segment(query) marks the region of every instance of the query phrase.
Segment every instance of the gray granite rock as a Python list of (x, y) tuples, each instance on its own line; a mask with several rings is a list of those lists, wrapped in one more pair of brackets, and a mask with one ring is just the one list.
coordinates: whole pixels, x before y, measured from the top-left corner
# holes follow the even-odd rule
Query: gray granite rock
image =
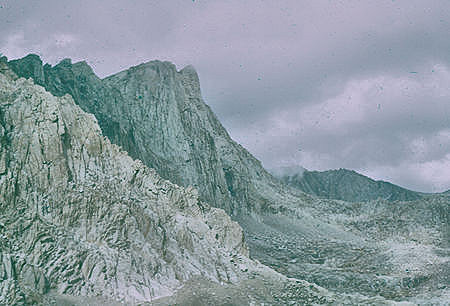
[(52, 290), (59, 294), (89, 296), (101, 296), (129, 303), (148, 301), (163, 296), (172, 295), (183, 282), (194, 276), (201, 276), (210, 281), (232, 283), (242, 279), (248, 271), (262, 270), (279, 278), (284, 278), (249, 259), (241, 228), (223, 211), (200, 201), (196, 190), (182, 188), (163, 179), (152, 169), (133, 159), (103, 136), (94, 116), (81, 110), (69, 95), (57, 98), (29, 80), (21, 78), (15, 81), (0, 73), (0, 98), (1, 154), (4, 166), (0, 178), (0, 304), (14, 305), (40, 303), (44, 295)]
[[(187, 187), (192, 186), (198, 189), (201, 199), (232, 214), (264, 209), (267, 199), (257, 191), (252, 181), (257, 180), (262, 188), (276, 191), (277, 183), (263, 168), (258, 160), (231, 139), (214, 114), (201, 98), (199, 80), (194, 68), (189, 66), (178, 72), (172, 63), (155, 61), (134, 67), (102, 80), (97, 77), (85, 62), (71, 64), (70, 60), (65, 60), (54, 66), (44, 65), (45, 88), (58, 97), (69, 93), (82, 109), (95, 115), (103, 132), (112, 142), (121, 146), (134, 158), (140, 159), (146, 165), (157, 170), (161, 176), (173, 182)], [(23, 59), (9, 62), (11, 69), (21, 76), (30, 77), (29, 72), (36, 69), (22, 69), (36, 56), (29, 56)]]

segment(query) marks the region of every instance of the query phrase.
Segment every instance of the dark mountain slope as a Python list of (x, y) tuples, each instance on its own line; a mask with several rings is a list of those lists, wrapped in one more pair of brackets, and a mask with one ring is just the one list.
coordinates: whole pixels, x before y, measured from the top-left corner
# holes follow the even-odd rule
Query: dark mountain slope
[(292, 175), (283, 175), (279, 176), (280, 180), (288, 185), (310, 194), (325, 198), (341, 200), (352, 202), (357, 202), (381, 199), (392, 201), (407, 201), (416, 200), (422, 198), (425, 194), (409, 190), (384, 181), (377, 181), (351, 170), (343, 169), (338, 170), (318, 171), (304, 171), (300, 173)]

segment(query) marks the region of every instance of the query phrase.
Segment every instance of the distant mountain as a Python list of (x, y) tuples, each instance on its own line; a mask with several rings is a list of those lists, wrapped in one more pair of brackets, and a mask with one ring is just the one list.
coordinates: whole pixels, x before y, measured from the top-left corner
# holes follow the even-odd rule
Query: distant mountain
[(352, 202), (370, 201), (380, 199), (391, 201), (410, 201), (422, 198), (425, 194), (406, 189), (385, 181), (377, 181), (351, 170), (343, 169), (338, 170), (318, 171), (312, 171), (304, 170), (295, 174), (278, 171), (274, 173), (279, 179), (288, 185), (296, 188), (310, 194), (325, 198), (341, 200)]

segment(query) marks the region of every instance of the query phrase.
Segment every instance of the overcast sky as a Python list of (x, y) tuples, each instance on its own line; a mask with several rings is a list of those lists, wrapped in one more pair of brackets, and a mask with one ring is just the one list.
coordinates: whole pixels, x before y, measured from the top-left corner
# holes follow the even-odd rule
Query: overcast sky
[(172, 61), (179, 69), (191, 63), (199, 73), (204, 98), (218, 116), (233, 138), (261, 160), (267, 168), (299, 165), (311, 170), (347, 168), (418, 191), (435, 192), (450, 189), (450, 1), (380, 1), (209, 1), (205, 0), (161, 1), (128, 1), (0, 0), (0, 51), (10, 59), (20, 57), (32, 52), (41, 55), (44, 61), (53, 64), (66, 57), (89, 62), (98, 75), (102, 77), (152, 59)]

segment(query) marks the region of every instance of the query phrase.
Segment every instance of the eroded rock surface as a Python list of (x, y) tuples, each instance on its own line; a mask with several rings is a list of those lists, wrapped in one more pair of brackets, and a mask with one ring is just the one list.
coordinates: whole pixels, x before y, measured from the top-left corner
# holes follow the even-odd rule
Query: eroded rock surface
[(61, 294), (88, 296), (100, 296), (130, 303), (149, 300), (172, 294), (179, 285), (196, 275), (215, 282), (235, 282), (258, 265), (249, 260), (241, 228), (227, 216), (223, 210), (214, 208), (199, 200), (196, 190), (182, 188), (163, 179), (152, 169), (133, 159), (103, 136), (94, 116), (82, 111), (69, 95), (58, 98), (53, 96), (31, 80), (19, 79), (15, 81), (0, 73), (0, 154), (1, 158), (0, 191), (0, 305), (31, 304), (41, 302), (44, 295), (52, 291)]
[(99, 79), (85, 62), (72, 64), (68, 58), (55, 66), (44, 65), (36, 55), (30, 55), (22, 59), (10, 61), (8, 65), (20, 76), (34, 78), (50, 92), (58, 97), (69, 93), (82, 109), (95, 115), (104, 134), (114, 143), (125, 149), (132, 157), (140, 160), (149, 167), (156, 169), (161, 176), (173, 182), (187, 187), (192, 186), (199, 190), (199, 197), (214, 206), (220, 207), (232, 214), (241, 214), (249, 211), (266, 209), (266, 202), (274, 202), (273, 199), (266, 199), (267, 195), (279, 193), (278, 184), (263, 168), (258, 160), (231, 139), (214, 114), (202, 99), (198, 77), (194, 69), (189, 66), (179, 71), (169, 62), (152, 61), (129, 69), (104, 79)]

